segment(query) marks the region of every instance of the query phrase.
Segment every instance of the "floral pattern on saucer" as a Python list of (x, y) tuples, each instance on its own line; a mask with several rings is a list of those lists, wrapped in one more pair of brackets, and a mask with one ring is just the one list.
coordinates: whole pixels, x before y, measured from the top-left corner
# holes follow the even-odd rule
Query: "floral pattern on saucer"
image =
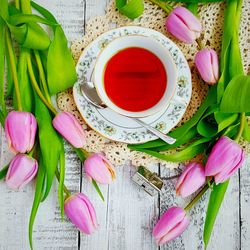
[(125, 117), (118, 114), (109, 109), (98, 109), (87, 101), (82, 95), (80, 89), (81, 84), (84, 78), (91, 80), (96, 60), (100, 53), (110, 41), (120, 36), (137, 34), (151, 37), (166, 47), (172, 56), (177, 67), (178, 73), (178, 81), (174, 96), (168, 107), (154, 115), (141, 119), (162, 132), (167, 133), (180, 121), (185, 112), (191, 97), (192, 88), (191, 75), (188, 64), (183, 54), (177, 46), (168, 38), (162, 34), (154, 30), (146, 28), (134, 26), (127, 26), (108, 31), (100, 36), (85, 48), (78, 62), (77, 67), (78, 80), (75, 84), (73, 89), (74, 99), (81, 114), (88, 125), (93, 129), (105, 137), (115, 141), (123, 142), (128, 144), (141, 143), (156, 139), (157, 137), (130, 118)]

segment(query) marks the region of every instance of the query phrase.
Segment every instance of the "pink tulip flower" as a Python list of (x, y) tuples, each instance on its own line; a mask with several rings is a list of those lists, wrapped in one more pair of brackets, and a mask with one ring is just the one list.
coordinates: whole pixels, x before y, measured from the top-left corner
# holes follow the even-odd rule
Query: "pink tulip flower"
[(85, 233), (86, 234), (91, 234), (96, 230), (98, 226), (95, 209), (90, 201), (87, 196), (81, 193), (78, 193), (73, 195), (66, 199), (64, 207), (65, 208), (65, 212), (68, 217), (73, 224), (81, 231)]
[(71, 113), (67, 112), (59, 112), (53, 120), (53, 125), (56, 130), (72, 145), (76, 148), (82, 148), (86, 143), (86, 136), (84, 131), (82, 127), (78, 121)]
[(188, 164), (188, 165), (183, 172), (179, 178), (176, 187), (176, 191), (177, 195), (179, 195), (184, 198), (190, 195), (196, 191), (202, 186), (203, 186), (206, 181), (205, 172), (204, 167), (199, 163), (194, 163), (196, 162)]
[(208, 158), (205, 168), (205, 175), (208, 176), (213, 176), (216, 184), (222, 183), (229, 179), (241, 166), (244, 160), (244, 152), (240, 145), (236, 143), (236, 142), (225, 136), (222, 136), (217, 142), (212, 149), (212, 150)]
[(30, 112), (11, 111), (8, 115), (5, 121), (5, 133), (10, 150), (14, 152), (15, 153), (25, 153), (31, 151), (34, 145), (37, 127), (37, 123), (35, 117)]
[(213, 85), (217, 83), (219, 78), (219, 66), (218, 57), (216, 51), (212, 49), (209, 49), (205, 48), (198, 52), (195, 57), (195, 64), (200, 75), (204, 81), (211, 85)]
[(22, 188), (34, 178), (38, 170), (38, 165), (37, 161), (33, 158), (27, 155), (23, 154), (17, 154), (12, 160), (9, 166), (8, 171), (6, 177), (6, 183), (9, 188), (17, 190), (18, 188), (19, 190)]
[(112, 165), (102, 154), (96, 153), (94, 154), (93, 154), (85, 160), (84, 164), (84, 168), (87, 176), (88, 178), (93, 179), (99, 183), (104, 184), (109, 184), (114, 180), (116, 176), (114, 167)]
[(184, 42), (189, 44), (194, 42), (198, 37), (199, 39), (202, 29), (202, 28), (200, 20), (195, 16), (187, 9), (183, 7), (176, 7), (170, 14), (167, 18), (166, 23), (166, 29), (173, 35), (180, 40)]
[(155, 238), (157, 245), (161, 245), (174, 239), (181, 235), (186, 229), (188, 227), (189, 223), (189, 219), (186, 214), (185, 210), (179, 207), (171, 207), (165, 212), (155, 226), (153, 230), (153, 237)]

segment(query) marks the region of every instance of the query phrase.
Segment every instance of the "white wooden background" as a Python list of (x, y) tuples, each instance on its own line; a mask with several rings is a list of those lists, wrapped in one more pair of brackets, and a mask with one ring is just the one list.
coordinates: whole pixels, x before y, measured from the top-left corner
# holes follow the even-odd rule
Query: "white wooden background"
[[(57, 182), (53, 187), (49, 197), (40, 207), (35, 223), (34, 232), (34, 243), (35, 249), (50, 249), (119, 250), (154, 250), (158, 249), (187, 250), (203, 249), (202, 239), (204, 218), (208, 195), (203, 196), (202, 201), (198, 203), (190, 213), (191, 219), (190, 226), (183, 236), (168, 244), (159, 248), (155, 244), (151, 235), (152, 229), (159, 216), (171, 205), (184, 203), (175, 197), (174, 188), (176, 180), (165, 181), (165, 188), (160, 197), (151, 197), (129, 180), (135, 171), (134, 167), (129, 165), (117, 167), (117, 179), (111, 186), (101, 186), (106, 199), (104, 203), (100, 200), (90, 183), (86, 181), (85, 177), (81, 177), (81, 166), (73, 152), (67, 156), (66, 182), (72, 192), (77, 192), (81, 190), (89, 196), (95, 206), (100, 226), (99, 230), (89, 237), (80, 233), (67, 221), (63, 223), (60, 220), (60, 214), (57, 199)], [(208, 250), (234, 250), (239, 249), (246, 250), (250, 249), (250, 171), (249, 167), (250, 161), (248, 160), (239, 172), (232, 179), (218, 218), (215, 227)], [(24, 250), (29, 249), (28, 238), (28, 221), (33, 198), (34, 183), (27, 186), (22, 192), (15, 192), (7, 189), (5, 184), (1, 181), (0, 186), (0, 250)], [(69, 39), (72, 40), (84, 34), (85, 21), (91, 16), (103, 14), (106, 4), (106, 0), (53, 0), (39, 0), (38, 2), (50, 9), (63, 25)], [(0, 130), (0, 166), (4, 165), (11, 156), (6, 147), (3, 130)], [(177, 171), (171, 171), (156, 166), (152, 168), (164, 178), (175, 175)]]

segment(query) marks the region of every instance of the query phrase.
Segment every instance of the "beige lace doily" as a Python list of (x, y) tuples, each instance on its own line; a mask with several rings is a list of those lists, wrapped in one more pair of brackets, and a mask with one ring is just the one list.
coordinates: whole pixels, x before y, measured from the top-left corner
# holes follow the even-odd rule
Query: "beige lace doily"
[[(145, 10), (143, 15), (135, 20), (131, 20), (120, 14), (117, 10), (113, 1), (106, 8), (106, 15), (92, 18), (87, 22), (86, 31), (86, 35), (79, 40), (73, 42), (72, 49), (73, 55), (76, 62), (79, 58), (81, 53), (87, 45), (100, 35), (112, 28), (130, 25), (136, 25), (150, 28), (161, 32), (172, 39), (180, 48), (188, 60), (192, 74), (193, 91), (191, 101), (183, 118), (179, 125), (191, 118), (203, 100), (207, 92), (208, 87), (199, 77), (194, 66), (193, 58), (198, 49), (196, 44), (188, 45), (178, 41), (165, 30), (165, 25), (166, 13), (156, 6), (145, 0)], [(72, 96), (72, 90), (67, 91), (59, 94), (57, 99), (58, 107), (62, 110), (71, 112), (76, 116), (87, 131), (87, 139), (86, 150), (93, 152), (104, 152), (111, 162), (118, 166), (131, 159), (133, 165), (137, 166), (141, 165), (148, 166), (156, 163), (160, 163), (165, 166), (171, 168), (176, 167), (177, 164), (161, 161), (143, 153), (129, 150), (126, 144), (109, 141), (94, 131), (88, 128), (77, 109)], [(204, 5), (200, 6), (199, 12), (204, 30), (203, 35), (203, 44), (220, 52), (220, 48), (223, 20), (223, 16), (224, 4), (213, 3), (215, 4)], [(249, 51), (250, 37), (250, 2), (246, 0), (243, 6), (241, 25), (240, 40), (245, 72), (248, 72), (250, 68), (250, 55)], [(248, 145), (243, 143), (245, 148)]]

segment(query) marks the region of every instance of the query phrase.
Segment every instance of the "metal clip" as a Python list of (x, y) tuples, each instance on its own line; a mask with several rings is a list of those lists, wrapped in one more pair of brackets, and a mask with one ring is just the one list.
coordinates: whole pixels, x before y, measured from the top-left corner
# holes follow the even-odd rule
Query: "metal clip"
[(141, 187), (149, 194), (152, 196), (154, 196), (158, 194), (161, 190), (163, 186), (163, 182), (159, 176), (155, 173), (153, 173), (146, 168), (142, 166), (141, 165), (138, 169), (138, 170), (132, 178), (133, 181)]

